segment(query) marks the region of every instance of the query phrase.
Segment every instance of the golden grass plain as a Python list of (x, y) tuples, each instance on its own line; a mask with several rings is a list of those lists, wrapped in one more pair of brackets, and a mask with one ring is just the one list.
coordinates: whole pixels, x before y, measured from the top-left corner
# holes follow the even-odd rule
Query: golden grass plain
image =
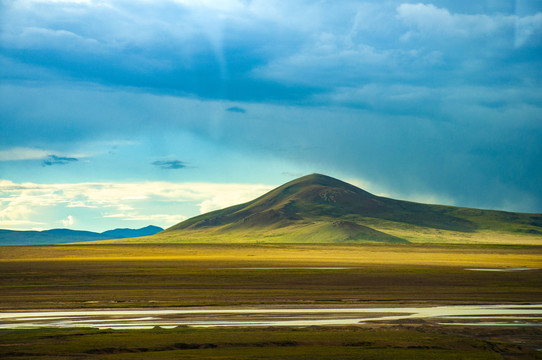
[(340, 266), (379, 265), (410, 265), (439, 266), (517, 268), (523, 267), (532, 268), (542, 267), (542, 246), (494, 246), (406, 244), (396, 245), (377, 244), (367, 245), (305, 244), (172, 244), (165, 243), (135, 244), (105, 244), (85, 244), (50, 246), (25, 246), (1, 247), (0, 263), (14, 261), (30, 262), (35, 261), (98, 261), (102, 260), (129, 261), (156, 261), (160, 260), (183, 261), (194, 263), (211, 262), (283, 266)]
[[(271, 244), (263, 245), (159, 244), (91, 244), (79, 245), (3, 247), (0, 256), (0, 309), (131, 307), (222, 306), (265, 304), (321, 304), (416, 303), (424, 304), (538, 302), (542, 299), (542, 248), (529, 246), (399, 245), (335, 245)], [(467, 270), (471, 268), (530, 269), (525, 271), (489, 272)]]
[[(103, 243), (48, 246), (0, 247), (0, 311), (61, 309), (148, 308), (216, 307), (220, 308), (293, 306), (298, 307), (362, 307), (426, 306), (444, 304), (513, 304), (540, 303), (542, 299), (542, 246), (378, 244), (364, 245), (340, 244), (182, 244), (168, 243), (126, 244)], [(493, 328), (446, 327), (433, 324), (411, 324), (406, 323), (374, 326), (240, 329), (182, 329), (126, 330), (62, 329), (0, 330), (0, 356), (4, 359), (161, 359), (165, 358), (222, 359), (437, 359), (538, 359), (542, 357), (536, 350), (542, 343), (540, 329), (527, 327)], [(471, 271), (467, 268), (531, 269), (522, 271)]]

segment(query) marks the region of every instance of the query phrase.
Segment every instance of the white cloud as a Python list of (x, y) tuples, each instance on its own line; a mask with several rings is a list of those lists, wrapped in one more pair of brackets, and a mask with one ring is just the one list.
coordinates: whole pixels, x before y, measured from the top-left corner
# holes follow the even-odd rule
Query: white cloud
[(477, 37), (497, 36), (506, 30), (506, 34), (515, 34), (514, 46), (519, 47), (527, 44), (531, 41), (538, 41), (542, 32), (542, 13), (540, 12), (529, 16), (507, 15), (498, 14), (494, 15), (452, 13), (444, 8), (439, 8), (431, 4), (408, 4), (404, 3), (397, 7), (397, 18), (412, 29), (401, 37), (406, 40), (413, 36), (428, 37), (442, 36)]
[(65, 227), (69, 227), (73, 225), (74, 225), (74, 217), (70, 215), (65, 220), (61, 220), (63, 226)]
[(32, 208), (29, 204), (25, 204), (24, 200), (21, 200), (14, 197), (9, 198), (0, 199), (0, 205), (3, 207), (0, 211), (0, 223), (3, 224), (6, 222), (11, 222), (32, 223), (33, 221), (29, 219), (34, 212)]
[(109, 214), (103, 215), (103, 217), (110, 218), (124, 218), (128, 216), (127, 214), (123, 213), (115, 213), (113, 214)]
[[(200, 213), (206, 213), (211, 211), (220, 209), (252, 200), (257, 197), (263, 194), (262, 190), (266, 191), (261, 188), (247, 188), (236, 187), (224, 192), (215, 193), (213, 197), (209, 199), (203, 201), (200, 205)], [(271, 191), (271, 188), (266, 189)]]
[(146, 196), (142, 196), (138, 195), (140, 196), (127, 196), (122, 198), (122, 200), (143, 200), (147, 198)]
[(99, 45), (98, 41), (80, 36), (72, 32), (65, 30), (54, 30), (46, 28), (34, 27), (28, 27), (21, 30), (21, 32), (15, 36), (11, 37), (4, 36), (3, 40), (9, 42), (12, 46), (22, 48), (48, 48), (52, 47), (65, 48), (63, 49), (78, 47), (79, 49), (92, 47), (96, 49), (96, 46)]
[(339, 84), (358, 83), (360, 78), (366, 78), (370, 72), (372, 76), (377, 76), (385, 69), (389, 69), (395, 66), (397, 57), (409, 55), (397, 50), (379, 49), (373, 46), (362, 43), (352, 43), (346, 34), (321, 33), (319, 37), (313, 42), (309, 42), (296, 53), (286, 57), (278, 58), (261, 67), (254, 70), (254, 76), (273, 79), (288, 83), (305, 84), (315, 86), (335, 86)]
[(34, 148), (22, 147), (14, 147), (6, 150), (0, 150), (0, 161), (9, 161), (32, 160), (38, 160), (47, 158), (49, 156), (54, 155), (62, 157), (75, 158), (83, 158), (88, 156), (82, 153), (73, 154), (52, 150), (47, 150)]
[(514, 17), (501, 15), (491, 16), (486, 15), (454, 14), (443, 8), (438, 8), (431, 4), (420, 4), (402, 4), (397, 8), (398, 18), (406, 24), (419, 30), (423, 35), (430, 36), (437, 34), (443, 34), (467, 36), (476, 36), (490, 34), (502, 27), (509, 27), (513, 25)]
[(52, 4), (83, 4), (90, 5), (97, 1), (91, 0), (24, 0), (20, 2), (22, 3), (29, 4), (35, 3), (40, 4), (54, 3)]
[(173, 2), (181, 4), (188, 7), (195, 8), (204, 8), (210, 10), (225, 12), (235, 12), (243, 10), (245, 7), (245, 5), (239, 1), (235, 0), (224, 0), (220, 1), (210, 0), (172, 0)]
[(42, 159), (53, 153), (53, 152), (45, 150), (39, 149), (20, 147), (16, 147), (6, 150), (0, 151), (0, 161), (10, 161), (25, 160)]
[(540, 42), (542, 38), (542, 12), (539, 12), (533, 15), (516, 19), (516, 23), (515, 42), (516, 47), (520, 47), (524, 45), (528, 45), (532, 41)]
[[(38, 184), (34, 183), (16, 183), (6, 180), (0, 180), (0, 223), (4, 226), (11, 224), (29, 224), (36, 223), (41, 214), (53, 211), (54, 207), (69, 208), (84, 208), (100, 210), (102, 217), (134, 221), (158, 221), (162, 224), (171, 225), (187, 218), (182, 214), (174, 212), (175, 208), (168, 213), (164, 213), (162, 208), (171, 203), (178, 204), (189, 202), (197, 202), (202, 212), (224, 207), (248, 201), (272, 189), (271, 186), (256, 184), (183, 183), (161, 182), (119, 183)], [(72, 226), (76, 220), (73, 215), (67, 217), (59, 220), (65, 226)]]

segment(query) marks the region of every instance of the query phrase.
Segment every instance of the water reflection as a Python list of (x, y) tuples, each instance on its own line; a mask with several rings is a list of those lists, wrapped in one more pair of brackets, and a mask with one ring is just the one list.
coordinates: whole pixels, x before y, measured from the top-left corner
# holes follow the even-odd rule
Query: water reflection
[(461, 306), (410, 307), (368, 308), (236, 308), (194, 309), (100, 310), (58, 311), (9, 312), (0, 313), (0, 329), (25, 329), (41, 327), (86, 327), (120, 329), (141, 329), (157, 327), (170, 328), (178, 326), (203, 327), (219, 327), (288, 326), (329, 326), (354, 325), (371, 322), (393, 322), (405, 320), (435, 320), (444, 325), (511, 326), (542, 326), (542, 305), (483, 305)]
[(510, 272), (521, 271), (538, 270), (538, 268), (466, 268), (465, 270), (469, 271), (473, 271), (492, 272)]

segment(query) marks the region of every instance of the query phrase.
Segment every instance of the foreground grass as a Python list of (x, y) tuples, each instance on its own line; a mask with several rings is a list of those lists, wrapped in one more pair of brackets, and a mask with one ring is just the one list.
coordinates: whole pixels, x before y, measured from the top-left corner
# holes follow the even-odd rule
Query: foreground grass
[[(0, 309), (128, 307), (215, 306), (274, 304), (318, 304), (415, 303), (432, 304), (538, 302), (542, 299), (542, 270), (507, 272), (487, 272), (469, 271), (464, 268), (542, 267), (542, 249), (534, 247), (396, 246), (281, 245), (202, 245), (148, 244), (144, 245), (88, 245), (66, 246), (3, 247), (0, 256)], [(304, 267), (340, 267), (331, 269), (317, 269)]]
[[(337, 328), (249, 329), (180, 329), (126, 330), (122, 331), (83, 329), (0, 330), (0, 358), (5, 359), (184, 359), (297, 359), (444, 359), (535, 359), (542, 357), (534, 351), (502, 340), (502, 331), (498, 334), (489, 330), (475, 338), (458, 333), (446, 332), (437, 327), (409, 328), (403, 327), (367, 329), (356, 327)], [(535, 329), (531, 335), (541, 335)]]
[[(0, 247), (0, 310), (71, 308), (219, 306), (296, 304), (313, 306), (331, 304), (366, 305), (372, 303), (390, 306), (396, 304), (539, 303), (542, 297), (542, 248), (536, 246), (350, 245), (312, 245), (288, 244), (256, 245), (146, 244), (95, 244), (91, 245)], [(541, 355), (531, 349), (539, 346), (542, 331), (537, 328), (482, 329), (418, 324), (414, 326), (314, 328), (124, 330), (66, 329), (0, 330), (0, 359), (11, 359), (312, 359), (538, 359)], [(487, 272), (469, 271), (464, 268), (538, 268), (534, 270), (509, 272)]]

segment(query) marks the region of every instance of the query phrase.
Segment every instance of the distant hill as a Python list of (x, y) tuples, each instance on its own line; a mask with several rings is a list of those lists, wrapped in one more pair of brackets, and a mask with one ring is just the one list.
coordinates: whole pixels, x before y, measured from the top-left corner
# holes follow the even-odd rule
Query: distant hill
[(159, 232), (164, 230), (163, 228), (151, 225), (146, 227), (138, 229), (120, 228), (106, 231), (101, 233), (101, 235), (106, 237), (118, 239), (123, 238), (128, 238), (146, 236), (153, 235)]
[(163, 230), (162, 228), (151, 225), (140, 229), (119, 229), (111, 230), (100, 233), (86, 231), (82, 231), (66, 229), (56, 229), (41, 231), (26, 231), (0, 230), (0, 245), (4, 246), (9, 245), (38, 245), (57, 244), (114, 239), (127, 238), (153, 235)]
[(416, 203), (377, 196), (342, 181), (321, 174), (312, 174), (289, 182), (252, 201), (190, 218), (148, 239), (153, 241), (184, 242), (305, 242), (309, 243), (370, 242), (402, 243), (411, 242), (464, 242), (473, 241), (492, 242), (498, 241), (514, 242), (516, 238), (528, 243), (533, 242), (542, 244), (542, 214), (527, 214)]

